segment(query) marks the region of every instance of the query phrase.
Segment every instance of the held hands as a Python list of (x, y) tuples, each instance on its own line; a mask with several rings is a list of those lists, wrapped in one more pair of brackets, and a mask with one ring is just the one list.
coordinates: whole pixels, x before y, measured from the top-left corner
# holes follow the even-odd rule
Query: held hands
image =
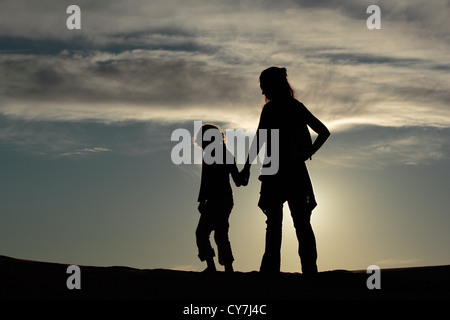
[(246, 165), (245, 165), (243, 169), (239, 174), (240, 175), (241, 185), (243, 186), (247, 186), (248, 184), (249, 179), (250, 175), (250, 166)]
[(206, 204), (206, 202), (208, 201), (204, 200), (200, 202), (198, 207), (198, 211), (202, 214), (205, 212)]
[(236, 186), (238, 187), (243, 186), (247, 186), (250, 174), (250, 168), (245, 166), (241, 172), (236, 172), (236, 173), (232, 175)]

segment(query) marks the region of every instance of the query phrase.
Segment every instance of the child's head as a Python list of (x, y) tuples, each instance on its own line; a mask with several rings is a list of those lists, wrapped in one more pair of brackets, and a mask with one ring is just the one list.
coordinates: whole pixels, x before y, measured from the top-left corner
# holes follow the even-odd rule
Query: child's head
[(295, 93), (287, 79), (287, 72), (286, 68), (270, 67), (262, 72), (259, 79), (262, 92), (266, 96), (266, 101), (270, 101), (277, 98), (283, 98), (288, 97), (295, 98)]
[(194, 140), (194, 143), (198, 146), (203, 149), (208, 145), (213, 142), (215, 138), (219, 134), (210, 134), (213, 132), (208, 132), (210, 133), (206, 135), (206, 139), (205, 137), (205, 133), (210, 130), (217, 130), (220, 134), (222, 137), (222, 141), (220, 142), (225, 142), (225, 136), (219, 127), (215, 125), (210, 123), (205, 123), (207, 124), (203, 124), (196, 136)]

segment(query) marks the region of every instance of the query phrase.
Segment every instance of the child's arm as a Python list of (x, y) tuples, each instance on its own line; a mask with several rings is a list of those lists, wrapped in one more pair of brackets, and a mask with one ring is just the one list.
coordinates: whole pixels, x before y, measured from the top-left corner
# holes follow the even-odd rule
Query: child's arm
[(242, 177), (238, 170), (236, 163), (235, 161), (233, 164), (233, 165), (230, 166), (231, 172), (230, 171), (233, 180), (236, 186), (238, 187), (242, 186)]
[(227, 150), (225, 151), (229, 154), (228, 155), (230, 159), (232, 156), (233, 162), (233, 163), (228, 165), (230, 173), (234, 182), (237, 187), (240, 187), (242, 184), (242, 177), (238, 170), (236, 163), (235, 157)]

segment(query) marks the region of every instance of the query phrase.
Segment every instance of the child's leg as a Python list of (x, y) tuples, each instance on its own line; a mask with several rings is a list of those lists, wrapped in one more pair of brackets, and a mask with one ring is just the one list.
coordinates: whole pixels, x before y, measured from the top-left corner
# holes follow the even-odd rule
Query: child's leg
[(201, 261), (206, 261), (209, 269), (213, 271), (215, 268), (213, 258), (215, 255), (214, 249), (212, 247), (210, 241), (210, 235), (213, 229), (213, 225), (208, 210), (204, 210), (206, 211), (201, 214), (199, 221), (196, 231), (196, 241), (198, 249), (198, 256)]
[(203, 271), (206, 272), (213, 272), (217, 271), (214, 261), (213, 257), (206, 259), (207, 264), (207, 268)]
[(234, 272), (234, 268), (233, 267), (232, 262), (225, 264), (225, 272), (228, 273), (232, 273)]
[(229, 226), (228, 225), (228, 221), (222, 223), (216, 228), (214, 236), (217, 245), (219, 262), (222, 265), (230, 264), (235, 260), (232, 253), (231, 244), (229, 240), (228, 233)]

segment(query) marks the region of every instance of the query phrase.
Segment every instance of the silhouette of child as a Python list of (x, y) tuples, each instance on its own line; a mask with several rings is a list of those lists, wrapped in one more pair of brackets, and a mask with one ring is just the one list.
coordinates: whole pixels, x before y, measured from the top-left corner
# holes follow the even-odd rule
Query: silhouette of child
[[(204, 124), (198, 132), (194, 142), (203, 149), (203, 153), (201, 181), (200, 189), (198, 199), (199, 205), (198, 209), (201, 214), (196, 231), (196, 241), (198, 249), (198, 256), (201, 261), (206, 261), (207, 267), (203, 272), (216, 272), (216, 267), (214, 261), (215, 252), (210, 243), (210, 235), (214, 230), (214, 238), (217, 246), (219, 263), (225, 267), (225, 272), (230, 273), (234, 271), (232, 264), (234, 260), (228, 235), (229, 227), (229, 218), (234, 204), (232, 190), (229, 177), (231, 175), (236, 185), (241, 187), (240, 176), (234, 157), (226, 147), (224, 136), (221, 130), (216, 125), (210, 124)], [(204, 161), (207, 156), (213, 157), (216, 161)], [(208, 132), (208, 136), (213, 132), (213, 137), (209, 138), (204, 135)], [(215, 141), (219, 136), (221, 141)]]

